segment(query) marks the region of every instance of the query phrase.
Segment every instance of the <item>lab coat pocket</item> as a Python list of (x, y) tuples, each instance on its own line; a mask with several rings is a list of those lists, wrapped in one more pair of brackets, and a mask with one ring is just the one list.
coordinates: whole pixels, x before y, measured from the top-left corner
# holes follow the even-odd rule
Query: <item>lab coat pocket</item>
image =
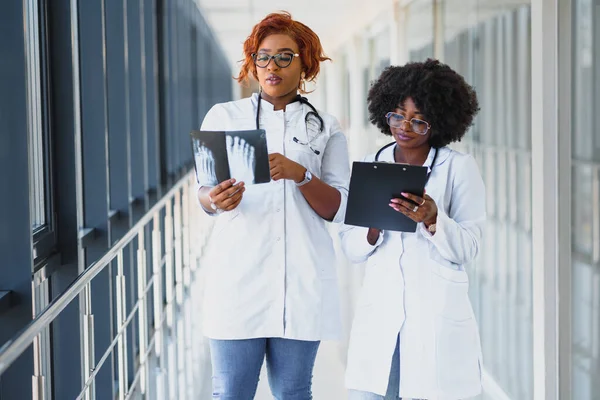
[(477, 392), (481, 384), (481, 380), (479, 343), (475, 319), (458, 322), (449, 320), (439, 316), (436, 320), (436, 351), (438, 384), (440, 390), (455, 398), (466, 397), (466, 393)]
[(460, 270), (458, 271), (436, 263), (432, 263), (431, 267), (432, 277), (432, 294), (434, 301), (434, 310), (437, 315), (451, 321), (458, 322), (469, 320), (473, 318), (473, 314), (468, 294), (468, 278), (465, 271)]
[[(302, 144), (300, 142), (296, 142), (292, 139), (287, 141), (286, 148), (286, 157), (300, 164), (311, 171), (313, 173), (320, 175), (320, 171), (321, 159), (323, 151), (316, 143)], [(320, 153), (316, 155), (315, 150)]]

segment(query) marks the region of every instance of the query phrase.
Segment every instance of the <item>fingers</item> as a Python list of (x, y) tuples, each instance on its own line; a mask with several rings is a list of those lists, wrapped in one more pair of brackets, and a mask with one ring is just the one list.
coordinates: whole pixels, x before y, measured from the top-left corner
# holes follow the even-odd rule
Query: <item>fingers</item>
[(277, 167), (281, 165), (281, 158), (280, 160), (281, 155), (279, 153), (269, 154), (269, 162), (270, 170), (272, 170)]
[[(432, 218), (437, 215), (437, 207), (434, 200), (428, 195), (424, 194), (423, 198), (406, 193), (401, 193), (408, 199), (396, 198), (390, 200), (389, 206), (398, 212), (401, 212), (415, 222), (419, 222), (428, 221)], [(421, 203), (418, 203), (419, 199)]]
[(241, 202), (243, 196), (240, 196), (240, 197), (237, 201), (225, 208), (224, 207), (224, 211), (230, 211), (238, 207)]
[(275, 161), (275, 160), (281, 156), (283, 156), (279, 153), (273, 153), (269, 154), (269, 162)]
[(245, 189), (245, 185), (244, 182), (241, 182), (236, 185), (229, 185), (226, 189), (221, 191), (215, 196), (211, 196), (213, 202), (219, 206), (226, 200), (232, 197), (239, 191)]
[[(390, 203), (389, 206), (395, 210), (395, 211), (400, 212), (412, 220), (416, 222), (420, 222), (421, 218), (419, 217), (419, 213), (415, 212), (412, 211), (412, 208), (410, 209), (405, 206), (406, 205), (395, 203)], [(398, 199), (392, 199), (395, 200), (400, 200)]]
[(284, 156), (278, 153), (274, 153), (269, 155), (270, 173), (271, 178), (276, 181), (283, 179), (292, 179), (296, 175), (295, 172), (300, 168), (305, 169), (302, 165), (295, 161), (291, 160)]
[[(389, 206), (398, 212), (401, 212), (415, 222), (419, 222), (423, 221), (423, 216), (427, 214), (426, 206), (422, 207), (413, 203), (403, 199), (396, 198), (391, 200)], [(422, 204), (426, 204), (423, 198), (422, 200)], [(412, 197), (418, 198), (418, 196), (414, 196)]]
[(282, 166), (278, 164), (276, 165), (272, 165), (271, 169), (270, 170), (270, 175), (272, 179), (276, 181), (280, 179), (284, 178), (283, 171), (284, 173), (284, 170)]
[(395, 198), (390, 200), (390, 206), (395, 205), (400, 206), (409, 210), (410, 210), (414, 209), (415, 205), (417, 205), (418, 206), (420, 202), (416, 204), (412, 202), (399, 198)]
[(269, 155), (270, 175), (272, 179), (276, 180), (274, 175), (278, 175), (281, 171), (281, 166), (279, 162), (277, 162), (278, 157), (279, 155), (278, 153), (274, 153)]
[(406, 193), (404, 191), (401, 195), (412, 201), (416, 204), (419, 205), (423, 205), (424, 203), (424, 198), (420, 197), (410, 193)]
[(238, 206), (242, 199), (246, 188), (245, 187), (241, 187), (238, 191), (233, 194), (232, 196), (225, 199), (217, 205), (223, 210), (226, 211), (230, 211), (234, 209)]
[(407, 212), (414, 213), (415, 205), (404, 200), (400, 199), (392, 199), (389, 205), (391, 207), (397, 211), (402, 212), (406, 211)]
[(229, 188), (235, 183), (235, 179), (230, 179), (220, 183), (210, 190), (209, 195), (213, 199), (225, 190)]

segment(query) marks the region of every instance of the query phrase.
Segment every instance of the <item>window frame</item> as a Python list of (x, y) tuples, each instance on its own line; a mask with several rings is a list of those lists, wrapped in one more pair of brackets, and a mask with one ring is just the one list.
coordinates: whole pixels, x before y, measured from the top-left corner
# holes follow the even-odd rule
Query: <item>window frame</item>
[[(37, 90), (38, 98), (32, 98), (28, 100), (30, 127), (29, 137), (31, 146), (32, 135), (41, 133), (42, 158), (42, 170), (44, 205), (43, 204), (44, 222), (38, 226), (31, 226), (32, 232), (32, 247), (33, 269), (34, 273), (47, 265), (47, 260), (57, 252), (57, 240), (54, 186), (55, 179), (54, 174), (52, 128), (51, 76), (49, 56), (50, 52), (48, 36), (47, 4), (46, 0), (33, 0), (26, 12), (37, 14), (33, 16), (27, 15), (28, 21), (37, 20), (37, 24), (30, 24), (26, 34), (33, 39), (33, 44), (28, 48), (27, 55), (27, 81), (29, 97)], [(31, 71), (35, 67), (39, 72), (38, 76), (33, 75)], [(32, 131), (35, 126), (41, 128), (39, 133)], [(30, 107), (39, 107), (37, 114)], [(30, 168), (33, 160), (29, 159)], [(33, 153), (30, 148), (30, 158)]]

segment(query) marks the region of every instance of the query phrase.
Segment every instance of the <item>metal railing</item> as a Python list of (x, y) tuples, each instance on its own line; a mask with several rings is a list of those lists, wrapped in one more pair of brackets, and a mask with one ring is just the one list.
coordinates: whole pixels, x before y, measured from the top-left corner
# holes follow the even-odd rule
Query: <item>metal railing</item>
[[(0, 377), (32, 344), (34, 356), (33, 400), (52, 399), (43, 381), (51, 377), (41, 375), (41, 340), (52, 324), (73, 301), (78, 298), (83, 321), (80, 336), (82, 347), (82, 386), (77, 399), (95, 399), (95, 378), (102, 368), (114, 368), (113, 378), (117, 387), (115, 398), (122, 400), (134, 398), (169, 399), (182, 399), (193, 398), (201, 380), (194, 376), (202, 351), (198, 349), (198, 313), (191, 312), (198, 303), (199, 290), (190, 290), (196, 281), (199, 259), (209, 226), (206, 222), (196, 223), (202, 216), (202, 212), (195, 202), (195, 181), (190, 172), (161, 199), (113, 246), (97, 261), (84, 270), (72, 284), (40, 313), (18, 334), (0, 349)], [(116, 275), (110, 274), (113, 287), (110, 303), (116, 317), (110, 345), (98, 355), (94, 340), (94, 299), (91, 295), (91, 286), (95, 277), (116, 263)], [(129, 360), (127, 332), (132, 326), (137, 321), (137, 349), (134, 360)], [(135, 247), (135, 273), (127, 274), (125, 266), (127, 262), (126, 252), (131, 246)], [(151, 231), (151, 244), (148, 248), (145, 236), (147, 229)], [(127, 296), (136, 295), (136, 300), (128, 309)], [(127, 279), (135, 279), (135, 286), (126, 286)], [(147, 265), (148, 254), (151, 255), (152, 266)], [(127, 293), (133, 287), (137, 288), (137, 293)], [(134, 375), (128, 376), (132, 364)], [(198, 236), (193, 238), (194, 246), (190, 246), (192, 236)]]

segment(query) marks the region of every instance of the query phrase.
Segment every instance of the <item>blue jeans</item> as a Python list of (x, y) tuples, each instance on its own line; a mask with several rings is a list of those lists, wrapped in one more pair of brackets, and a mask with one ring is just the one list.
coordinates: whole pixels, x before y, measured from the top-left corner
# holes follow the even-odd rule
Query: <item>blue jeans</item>
[(348, 390), (348, 400), (398, 400), (400, 375), (399, 354), (399, 343), (397, 342), (396, 348), (392, 360), (388, 385), (385, 397), (371, 392), (360, 391), (356, 390)]
[(277, 338), (260, 338), (258, 339), (230, 340), (210, 340), (210, 344), (213, 373), (213, 399), (226, 400), (253, 400), (256, 392), (263, 361), (266, 357), (268, 377), (271, 392), (276, 400), (312, 400), (312, 373), (317, 352), (320, 342), (316, 341), (305, 341)]

